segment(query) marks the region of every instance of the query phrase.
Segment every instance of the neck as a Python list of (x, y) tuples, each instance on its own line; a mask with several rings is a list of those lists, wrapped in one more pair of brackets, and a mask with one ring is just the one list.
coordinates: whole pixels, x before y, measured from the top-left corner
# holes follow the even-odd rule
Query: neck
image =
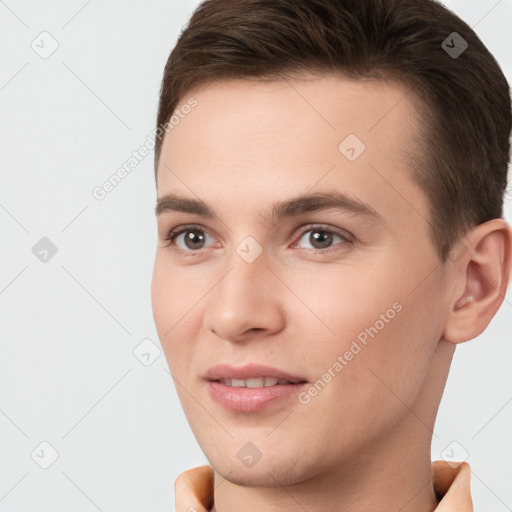
[(430, 450), (430, 443), (424, 439), (420, 446), (417, 437), (406, 437), (397, 433), (385, 446), (381, 443), (378, 449), (371, 448), (345, 465), (327, 469), (325, 473), (317, 474), (312, 478), (293, 485), (269, 487), (243, 487), (224, 479), (215, 472), (215, 512), (234, 512), (242, 509), (246, 512), (254, 512), (264, 510), (268, 512), (293, 512), (306, 510), (310, 512), (333, 510), (348, 512), (399, 512), (433, 512), (438, 504), (432, 481)]

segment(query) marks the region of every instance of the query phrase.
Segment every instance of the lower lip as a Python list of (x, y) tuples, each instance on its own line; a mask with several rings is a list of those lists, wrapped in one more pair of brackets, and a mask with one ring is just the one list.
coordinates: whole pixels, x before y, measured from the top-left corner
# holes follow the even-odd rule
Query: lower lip
[(208, 384), (208, 390), (212, 399), (228, 409), (240, 412), (254, 412), (262, 410), (275, 402), (297, 395), (307, 383), (287, 384), (280, 384), (272, 386), (256, 388), (238, 387), (227, 386), (219, 382), (214, 382), (210, 381)]

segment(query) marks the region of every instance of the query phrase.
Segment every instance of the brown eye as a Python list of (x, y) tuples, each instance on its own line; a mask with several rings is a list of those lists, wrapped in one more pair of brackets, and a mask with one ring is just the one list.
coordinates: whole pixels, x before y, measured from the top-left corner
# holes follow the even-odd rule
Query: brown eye
[(211, 238), (210, 243), (214, 239), (202, 229), (190, 227), (184, 227), (178, 230), (172, 230), (166, 238), (166, 248), (172, 245), (176, 245), (181, 251), (192, 252), (200, 250), (206, 247), (208, 242), (207, 238)]
[(322, 227), (314, 227), (304, 231), (296, 245), (303, 248), (311, 250), (315, 249), (321, 251), (339, 245), (344, 245), (351, 242), (351, 239), (347, 236), (341, 234), (329, 229)]
[(188, 230), (183, 233), (184, 235), (184, 242), (187, 248), (192, 250), (197, 249), (201, 249), (203, 246), (205, 241), (205, 237), (203, 233), (197, 230)]
[(329, 232), (321, 230), (312, 230), (309, 239), (309, 241), (313, 247), (321, 249), (329, 247), (332, 243), (333, 239), (333, 234)]

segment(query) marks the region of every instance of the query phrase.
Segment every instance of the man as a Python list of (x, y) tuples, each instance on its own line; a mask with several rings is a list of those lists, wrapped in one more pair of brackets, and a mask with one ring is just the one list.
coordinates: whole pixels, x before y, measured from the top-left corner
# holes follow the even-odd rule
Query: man
[(214, 472), (203, 467), (184, 474), (176, 487), (178, 510), (253, 511), (337, 510), (394, 511), (471, 510), (469, 465), (430, 461), (430, 446), (436, 415), (456, 345), (480, 335), (501, 306), (509, 280), (512, 229), (503, 218), (502, 209), (510, 150), (511, 111), (509, 87), (500, 68), (472, 29), (439, 4), (429, 0), (207, 0), (196, 10), (169, 58), (162, 83), (155, 154), (158, 238), (152, 286), (153, 313), (157, 330), (188, 421)]

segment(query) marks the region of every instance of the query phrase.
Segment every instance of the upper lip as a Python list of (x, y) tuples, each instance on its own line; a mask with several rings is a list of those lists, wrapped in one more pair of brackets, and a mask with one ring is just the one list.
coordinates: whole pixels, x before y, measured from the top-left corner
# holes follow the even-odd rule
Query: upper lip
[(279, 369), (263, 365), (251, 363), (240, 367), (236, 367), (225, 364), (216, 365), (209, 368), (204, 375), (205, 380), (214, 381), (222, 379), (245, 379), (264, 377), (272, 377), (289, 381), (294, 383), (303, 382), (307, 382), (307, 380), (300, 376), (294, 375)]

